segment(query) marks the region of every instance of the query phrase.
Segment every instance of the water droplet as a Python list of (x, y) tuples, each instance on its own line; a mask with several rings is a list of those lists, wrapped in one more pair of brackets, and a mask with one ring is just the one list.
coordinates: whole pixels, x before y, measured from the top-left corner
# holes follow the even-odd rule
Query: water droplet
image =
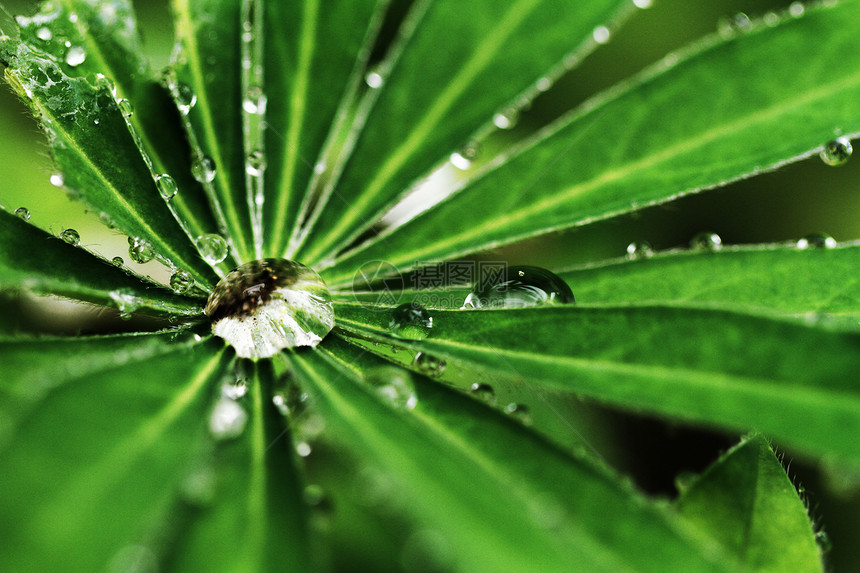
[(131, 117), (134, 113), (134, 108), (132, 103), (127, 99), (118, 99), (117, 104), (119, 109), (123, 117), (127, 118)]
[(172, 274), (169, 281), (170, 288), (177, 294), (183, 294), (189, 291), (194, 284), (194, 280), (191, 274), (184, 270), (178, 270)]
[(235, 401), (227, 398), (222, 398), (216, 403), (209, 420), (209, 428), (214, 438), (221, 440), (236, 438), (243, 432), (247, 421), (247, 414), (243, 408)]
[(50, 176), (50, 182), (52, 186), (58, 187), (62, 187), (64, 184), (64, 176), (60, 173), (55, 173)]
[(124, 261), (122, 257), (118, 256), (111, 258), (111, 261), (114, 265), (118, 267), (122, 267), (124, 265)]
[(382, 75), (378, 72), (374, 70), (370, 70), (365, 76), (365, 82), (368, 87), (372, 89), (376, 89), (381, 87), (384, 83), (384, 79)]
[(183, 115), (187, 115), (197, 102), (197, 96), (191, 87), (183, 83), (177, 83), (174, 87), (173, 93), (177, 107)]
[(138, 298), (132, 294), (118, 290), (116, 291), (110, 291), (109, 296), (111, 300), (120, 312), (120, 318), (127, 320), (131, 318), (133, 312), (134, 312), (140, 307), (140, 302)]
[(474, 141), (468, 143), (455, 152), (450, 155), (450, 161), (454, 167), (462, 170), (466, 170), (470, 168), (480, 149), (480, 144)]
[(254, 176), (260, 176), (265, 169), (266, 165), (265, 156), (264, 152), (260, 150), (257, 150), (250, 153), (246, 159), (246, 166), (245, 166), (247, 174)]
[(643, 241), (639, 241), (635, 242), (631, 242), (626, 249), (626, 257), (630, 260), (647, 258), (653, 255), (653, 249), (650, 243)]
[(389, 404), (397, 408), (411, 410), (415, 408), (418, 400), (410, 374), (401, 368), (390, 366), (384, 366), (369, 370), (365, 375), (365, 381), (375, 388), (376, 392)]
[(259, 86), (252, 86), (247, 91), (243, 100), (242, 106), (244, 111), (250, 114), (263, 114), (265, 111), (267, 103), (267, 97)]
[(515, 418), (525, 425), (529, 425), (532, 421), (530, 412), (528, 407), (522, 404), (514, 403), (510, 403), (504, 408), (505, 413)]
[(48, 27), (42, 26), (37, 29), (35, 33), (37, 38), (44, 41), (50, 41), (53, 37), (52, 31)]
[(86, 58), (86, 52), (84, 48), (80, 46), (72, 46), (66, 54), (65, 59), (66, 63), (70, 66), (74, 67), (78, 66), (84, 62)]
[(166, 200), (170, 200), (177, 194), (178, 186), (175, 180), (169, 174), (160, 174), (155, 177), (155, 182), (161, 196)]
[(815, 537), (817, 543), (822, 553), (827, 553), (832, 550), (832, 541), (829, 535), (825, 531), (821, 530), (821, 531), (816, 532)]
[(721, 238), (718, 234), (710, 232), (702, 232), (693, 237), (690, 242), (690, 248), (695, 250), (704, 251), (716, 251), (722, 249), (722, 242)]
[(80, 236), (78, 232), (74, 229), (69, 228), (62, 231), (60, 237), (63, 241), (71, 245), (77, 246), (80, 242)]
[(313, 448), (308, 442), (300, 441), (295, 444), (295, 450), (297, 454), (301, 457), (306, 458), (312, 454)]
[(793, 2), (789, 7), (789, 13), (791, 16), (796, 18), (802, 16), (805, 10), (803, 3), (798, 1), (799, 2)]
[(495, 282), (482, 285), (478, 284), (467, 297), (462, 308), (512, 308), (529, 307), (544, 304), (573, 303), (575, 299), (570, 287), (559, 277), (550, 271), (542, 268), (529, 266), (509, 266)]
[(433, 325), (433, 319), (424, 307), (414, 302), (402, 304), (393, 310), (389, 324), (389, 328), (396, 337), (412, 340), (420, 340), (426, 338), (429, 334)]
[(837, 246), (836, 240), (831, 236), (825, 233), (819, 233), (810, 234), (799, 240), (796, 245), (798, 249), (832, 248)]
[(825, 144), (820, 154), (820, 158), (827, 166), (840, 166), (845, 164), (849, 159), (853, 151), (852, 145), (850, 141), (847, 137), (839, 137)]
[(644, 9), (648, 8), (652, 6), (653, 0), (633, 0), (634, 5), (638, 8), (643, 9)]
[(515, 127), (519, 118), (519, 110), (513, 106), (495, 114), (493, 118), (493, 122), (496, 127), (500, 129), (511, 129)]
[(445, 361), (432, 355), (420, 351), (415, 357), (413, 362), (418, 369), (424, 373), (431, 376), (441, 376), (444, 372), (447, 366)]
[(146, 241), (142, 239), (133, 237), (128, 237), (129, 249), (129, 257), (135, 262), (139, 264), (146, 264), (154, 258), (154, 252), (150, 244)]
[(233, 400), (238, 400), (247, 395), (248, 388), (247, 379), (244, 377), (236, 377), (238, 378), (228, 380), (222, 385), (221, 392), (223, 397)]
[(215, 166), (213, 160), (207, 156), (199, 156), (193, 161), (191, 169), (193, 177), (198, 181), (202, 183), (206, 183), (210, 182), (215, 178), (216, 172)]
[(553, 83), (552, 79), (548, 77), (540, 77), (535, 84), (536, 89), (541, 92), (546, 92), (552, 87)]
[(468, 392), (485, 402), (491, 405), (495, 403), (495, 392), (492, 386), (488, 384), (476, 382), (472, 384)]
[(300, 346), (315, 346), (334, 328), (334, 313), (330, 295), (325, 284), (315, 271), (299, 263), (283, 259), (264, 259), (244, 264), (230, 272), (221, 279), (208, 299), (205, 312), (212, 322), (212, 332), (232, 345), (239, 356), (254, 359), (272, 356), (282, 349)]
[(18, 207), (13, 213), (20, 218), (25, 221), (29, 220), (31, 216), (30, 212), (27, 208), (23, 207)]
[(197, 237), (195, 244), (202, 258), (209, 264), (216, 264), (220, 263), (226, 259), (228, 252), (228, 246), (225, 239), (221, 236), (217, 234), (206, 234)]
[(593, 29), (593, 37), (594, 41), (600, 44), (608, 43), (611, 37), (611, 33), (608, 27), (600, 25)]

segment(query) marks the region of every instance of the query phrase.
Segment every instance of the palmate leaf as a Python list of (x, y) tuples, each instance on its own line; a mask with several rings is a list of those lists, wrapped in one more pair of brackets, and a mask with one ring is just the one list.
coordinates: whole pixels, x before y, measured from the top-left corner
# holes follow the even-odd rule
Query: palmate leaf
[(821, 557), (807, 512), (794, 487), (765, 439), (760, 436), (753, 436), (743, 441), (715, 463), (683, 491), (675, 506), (678, 513), (710, 534), (732, 552), (752, 571), (760, 572), (771, 571), (823, 572)]
[(714, 37), (684, 54), (667, 59), (631, 83), (612, 90), (592, 100), (468, 186), (429, 211), (345, 255), (323, 275), (332, 286), (345, 284), (361, 261), (383, 259), (404, 271), (422, 261), (439, 261), (622, 213), (748, 176), (816, 152), (837, 133), (860, 133), (860, 117), (854, 103), (860, 96), (859, 2), (846, 1), (770, 27), (760, 23), (749, 32), (727, 40)]
[[(324, 352), (297, 352), (291, 357), (303, 391), (310, 393), (309, 406), (325, 420), (327, 435), (361, 457), (362, 463), (383, 472), (394, 483), (393, 488), (410, 499), (404, 508), (415, 530), (431, 530), (441, 541), (443, 555), (431, 555), (429, 561), (440, 560), (444, 570), (567, 571), (665, 571), (665, 565), (681, 557), (688, 571), (731, 569), (730, 562), (719, 563), (717, 555), (697, 549), (697, 543), (656, 508), (619, 485), (613, 477), (587, 459), (574, 459), (530, 435), (504, 416), (419, 376), (415, 380), (418, 402), (410, 412), (385, 404), (360, 375), (386, 363), (360, 349), (331, 338)], [(657, 559), (649, 548), (659, 547)]]
[(345, 303), (337, 305), (338, 324), (345, 330), (376, 340), (405, 346), (447, 360), (448, 368), (478, 374), (489, 372), (497, 381), (583, 395), (635, 411), (655, 412), (675, 418), (742, 430), (756, 428), (785, 444), (814, 455), (831, 453), (860, 463), (860, 449), (854, 437), (860, 429), (860, 389), (854, 376), (860, 369), (860, 335), (836, 333), (776, 320), (718, 310), (659, 306), (586, 307), (550, 306), (542, 308), (472, 311), (434, 311), (433, 336), (423, 341), (406, 342), (384, 333), (391, 313)]

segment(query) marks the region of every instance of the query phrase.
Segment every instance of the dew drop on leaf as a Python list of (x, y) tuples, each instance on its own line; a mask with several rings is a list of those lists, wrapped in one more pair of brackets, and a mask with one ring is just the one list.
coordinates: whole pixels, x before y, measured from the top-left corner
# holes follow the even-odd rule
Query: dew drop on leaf
[(447, 366), (446, 362), (439, 358), (424, 352), (419, 352), (414, 359), (414, 365), (422, 372), (431, 376), (441, 376), (444, 372)]
[(211, 321), (213, 333), (228, 342), (240, 357), (255, 359), (270, 357), (285, 348), (301, 346), (315, 346), (334, 328), (334, 312), (329, 291), (317, 272), (304, 265), (284, 259), (264, 259), (247, 263), (231, 271), (220, 280), (211, 294), (204, 311)]
[(449, 160), (453, 166), (461, 170), (468, 170), (478, 155), (481, 146), (476, 142), (469, 142), (463, 146), (457, 151), (451, 154)]
[(176, 181), (168, 174), (160, 174), (155, 177), (155, 182), (161, 196), (166, 200), (170, 200), (177, 194), (178, 188)]
[(189, 272), (180, 269), (173, 273), (170, 278), (169, 281), (170, 288), (177, 294), (183, 294), (189, 291), (192, 286), (193, 286), (194, 282), (193, 278)]
[(55, 173), (50, 176), (50, 183), (55, 187), (62, 187), (64, 184), (64, 176), (60, 173)]
[(122, 115), (127, 118), (131, 117), (134, 113), (134, 108), (132, 103), (127, 99), (122, 98), (117, 101), (117, 105)]
[(183, 83), (176, 83), (174, 91), (174, 96), (176, 104), (179, 110), (183, 115), (187, 115), (197, 102), (197, 96), (191, 87)]
[(111, 261), (114, 265), (118, 267), (122, 267), (124, 265), (124, 261), (122, 257), (118, 256), (111, 258)]
[(850, 141), (847, 137), (839, 137), (825, 144), (820, 154), (820, 158), (827, 166), (840, 166), (845, 164), (849, 159), (853, 151), (852, 145)]
[(209, 428), (211, 433), (216, 439), (221, 440), (233, 439), (241, 435), (247, 423), (247, 414), (243, 408), (238, 403), (231, 399), (222, 397), (216, 404), (209, 419)]
[(154, 258), (154, 252), (150, 244), (146, 241), (142, 239), (133, 237), (128, 237), (129, 249), (129, 257), (135, 262), (139, 264), (146, 264)]
[(504, 409), (505, 413), (518, 420), (525, 425), (531, 424), (531, 415), (528, 407), (522, 404), (514, 403), (510, 403)]
[(63, 241), (71, 245), (77, 246), (80, 242), (80, 236), (78, 232), (74, 229), (69, 228), (62, 231), (60, 237)]
[(246, 173), (255, 177), (261, 175), (265, 169), (266, 165), (265, 159), (265, 155), (261, 150), (257, 150), (250, 153), (246, 159), (246, 165), (245, 163)]
[(487, 403), (491, 405), (495, 403), (495, 392), (493, 388), (490, 384), (477, 382), (472, 384), (469, 390), (469, 393)]
[(42, 26), (37, 29), (35, 33), (37, 38), (44, 41), (50, 41), (53, 37), (52, 31), (47, 26)]
[(225, 239), (221, 236), (217, 234), (205, 234), (197, 237), (195, 244), (202, 258), (209, 264), (218, 264), (226, 259), (228, 252), (228, 247)]
[(406, 370), (392, 366), (384, 366), (371, 369), (365, 373), (365, 381), (374, 388), (378, 395), (395, 408), (410, 410), (414, 409), (417, 404), (418, 400), (410, 374)]
[(267, 103), (267, 97), (259, 86), (251, 86), (246, 92), (242, 103), (242, 107), (245, 112), (251, 114), (263, 114), (265, 111)]
[(516, 125), (519, 119), (519, 110), (514, 107), (511, 107), (497, 113), (493, 117), (493, 124), (500, 129), (513, 129)]
[(72, 46), (67, 52), (65, 58), (65, 62), (70, 66), (75, 67), (80, 65), (85, 62), (86, 56), (86, 52), (84, 48), (80, 46)]
[(29, 220), (31, 216), (30, 212), (27, 208), (23, 207), (18, 207), (13, 213), (20, 218), (25, 221)]
[(372, 89), (377, 89), (381, 87), (384, 83), (384, 79), (382, 75), (378, 72), (374, 70), (370, 70), (365, 76), (365, 82), (368, 87)]
[(414, 302), (402, 304), (393, 310), (389, 324), (389, 328), (394, 335), (400, 338), (415, 340), (420, 340), (425, 338), (429, 335), (433, 325), (433, 318), (423, 306)]
[(796, 245), (798, 249), (809, 249), (832, 248), (837, 246), (836, 240), (831, 236), (825, 233), (811, 233), (798, 241)]
[(595, 42), (599, 44), (604, 44), (608, 43), (611, 37), (611, 32), (608, 27), (601, 25), (594, 28), (592, 36)]
[(718, 234), (710, 232), (703, 232), (695, 235), (690, 242), (690, 248), (694, 250), (703, 251), (714, 251), (722, 249), (722, 239)]
[(570, 288), (560, 277), (548, 270), (539, 267), (527, 266), (510, 266), (494, 281), (476, 285), (465, 301), (462, 308), (514, 308), (529, 307), (547, 304), (563, 304), (576, 302)]
[(652, 6), (653, 0), (633, 0), (634, 5), (638, 8), (643, 9), (644, 9), (648, 8)]
[(198, 156), (193, 162), (191, 167), (192, 175), (198, 182), (205, 183), (211, 182), (215, 178), (216, 172), (215, 166), (213, 160), (207, 156)]
[(647, 258), (653, 255), (653, 249), (650, 243), (646, 241), (637, 241), (629, 243), (626, 249), (626, 257), (631, 260)]

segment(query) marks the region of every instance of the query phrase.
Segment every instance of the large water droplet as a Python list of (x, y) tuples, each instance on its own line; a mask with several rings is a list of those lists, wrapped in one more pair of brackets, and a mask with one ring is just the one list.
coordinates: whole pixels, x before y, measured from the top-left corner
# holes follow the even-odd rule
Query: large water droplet
[(433, 325), (433, 319), (424, 307), (414, 302), (402, 304), (393, 310), (389, 324), (389, 328), (395, 336), (406, 339), (415, 340), (420, 340), (426, 338), (429, 334)]
[(702, 232), (693, 237), (690, 242), (690, 248), (695, 250), (704, 251), (714, 251), (722, 249), (722, 239), (718, 234), (710, 232)]
[(375, 389), (377, 393), (393, 406), (401, 409), (412, 410), (417, 404), (418, 398), (415, 392), (414, 385), (408, 371), (392, 366), (384, 366), (371, 369), (365, 375), (365, 381)]
[(325, 284), (315, 271), (299, 263), (283, 259), (264, 259), (245, 264), (233, 270), (221, 279), (210, 296), (204, 311), (212, 323), (212, 332), (229, 343), (240, 357), (256, 359), (273, 356), (282, 349), (299, 346), (316, 346), (334, 327), (334, 313), (330, 295)]
[(653, 249), (650, 243), (646, 241), (636, 241), (629, 244), (626, 249), (626, 257), (631, 260), (647, 258), (653, 255)]
[(235, 401), (228, 398), (221, 398), (216, 404), (210, 417), (209, 424), (210, 431), (215, 439), (223, 440), (235, 438), (243, 433), (247, 420), (247, 414), (243, 408)]
[(27, 208), (23, 207), (18, 207), (14, 212), (14, 214), (23, 220), (28, 221), (31, 216), (30, 212)]
[(825, 144), (820, 154), (820, 158), (826, 165), (833, 166), (840, 166), (845, 164), (849, 159), (852, 154), (853, 150), (850, 140), (846, 137), (839, 137)]
[(832, 248), (837, 246), (836, 240), (831, 236), (825, 233), (819, 233), (811, 233), (798, 241), (796, 246), (800, 249), (827, 248)]
[(218, 264), (226, 259), (228, 252), (228, 246), (225, 239), (221, 236), (216, 234), (205, 234), (197, 237), (195, 243), (197, 248), (202, 258), (209, 264)]
[(570, 287), (559, 277), (550, 271), (542, 268), (529, 266), (511, 266), (505, 268), (504, 274), (491, 284), (477, 285), (467, 297), (462, 308), (510, 308), (529, 307), (544, 304), (573, 303), (575, 299)]
[(62, 231), (60, 237), (63, 241), (71, 245), (77, 246), (80, 242), (80, 234), (74, 229), (70, 228)]
[(246, 166), (245, 166), (247, 174), (254, 176), (260, 176), (266, 168), (265, 154), (261, 150), (257, 150), (250, 153), (246, 159)]
[(198, 156), (193, 162), (191, 168), (192, 174), (195, 179), (200, 182), (203, 183), (211, 182), (215, 178), (216, 170), (213, 160), (207, 156)]
[(169, 174), (160, 174), (155, 177), (155, 182), (161, 196), (166, 200), (170, 200), (177, 194), (178, 186), (175, 180)]
[(150, 244), (141, 238), (130, 237), (128, 238), (129, 248), (129, 257), (135, 262), (139, 264), (146, 264), (154, 258), (154, 252)]
[(66, 63), (70, 66), (75, 67), (80, 65), (85, 62), (86, 56), (86, 52), (84, 48), (80, 46), (72, 46), (66, 54), (65, 59)]
[(183, 294), (189, 291), (194, 284), (194, 280), (192, 276), (189, 272), (180, 269), (173, 273), (170, 278), (169, 283), (171, 289), (178, 294)]
[(132, 103), (127, 99), (120, 99), (117, 101), (117, 105), (122, 115), (127, 118), (133, 116), (134, 112), (134, 108)]
[(182, 83), (175, 84), (174, 95), (176, 104), (182, 114), (187, 115), (197, 102), (197, 98), (196, 94), (192, 88), (186, 84)]
[(429, 354), (420, 351), (415, 357), (413, 362), (420, 371), (431, 376), (441, 376), (444, 372), (448, 364), (444, 360)]

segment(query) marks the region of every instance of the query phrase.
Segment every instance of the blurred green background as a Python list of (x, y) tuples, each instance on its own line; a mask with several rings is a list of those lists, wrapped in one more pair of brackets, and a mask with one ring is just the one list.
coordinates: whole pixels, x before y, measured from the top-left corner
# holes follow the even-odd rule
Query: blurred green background
[[(648, 241), (657, 249), (683, 247), (698, 231), (716, 231), (726, 244), (792, 241), (813, 232), (826, 232), (840, 241), (860, 239), (860, 157), (839, 168), (827, 167), (816, 157), (720, 189), (550, 237), (534, 240), (490, 254), (495, 258), (504, 258), (511, 262), (553, 267), (622, 256), (631, 241)], [(586, 61), (534, 102), (515, 129), (499, 134), (497, 144), (525, 135), (603, 89), (635, 73), (669, 53), (717, 29), (718, 23), (742, 11), (751, 17), (786, 8), (791, 2), (756, 0), (717, 0), (709, 2), (687, 2), (680, 0), (655, 0), (651, 8), (639, 11)], [(68, 226), (79, 230), (84, 246), (109, 258), (118, 255), (128, 259), (125, 235), (105, 228), (79, 204), (68, 201), (63, 192), (48, 183), (53, 169), (46, 145), (34, 121), (8, 88), (0, 88), (0, 204), (11, 210), (24, 205), (31, 211), (33, 223), (56, 234)], [(634, 472), (641, 487), (660, 495), (672, 495), (672, 478), (681, 471), (699, 471), (733, 440), (703, 431), (692, 432), (655, 420), (635, 418), (608, 411), (601, 425), (611, 426), (614, 440), (603, 453), (623, 471)], [(832, 571), (860, 571), (860, 476), (798, 460), (789, 466), (789, 474), (804, 486), (811, 514), (825, 522), (835, 545), (827, 558)], [(122, 324), (114, 313), (85, 306), (70, 312), (64, 303), (24, 298), (0, 306), (0, 312), (23, 312), (19, 320), (34, 328), (70, 333), (141, 327), (140, 323)], [(138, 0), (136, 4), (148, 54), (156, 70), (168, 65), (172, 44), (172, 28), (167, 0)], [(0, 30), (14, 36), (13, 14), (33, 14), (37, 4), (34, 0), (5, 0)], [(154, 261), (143, 266), (128, 265), (163, 282), (167, 275)]]

